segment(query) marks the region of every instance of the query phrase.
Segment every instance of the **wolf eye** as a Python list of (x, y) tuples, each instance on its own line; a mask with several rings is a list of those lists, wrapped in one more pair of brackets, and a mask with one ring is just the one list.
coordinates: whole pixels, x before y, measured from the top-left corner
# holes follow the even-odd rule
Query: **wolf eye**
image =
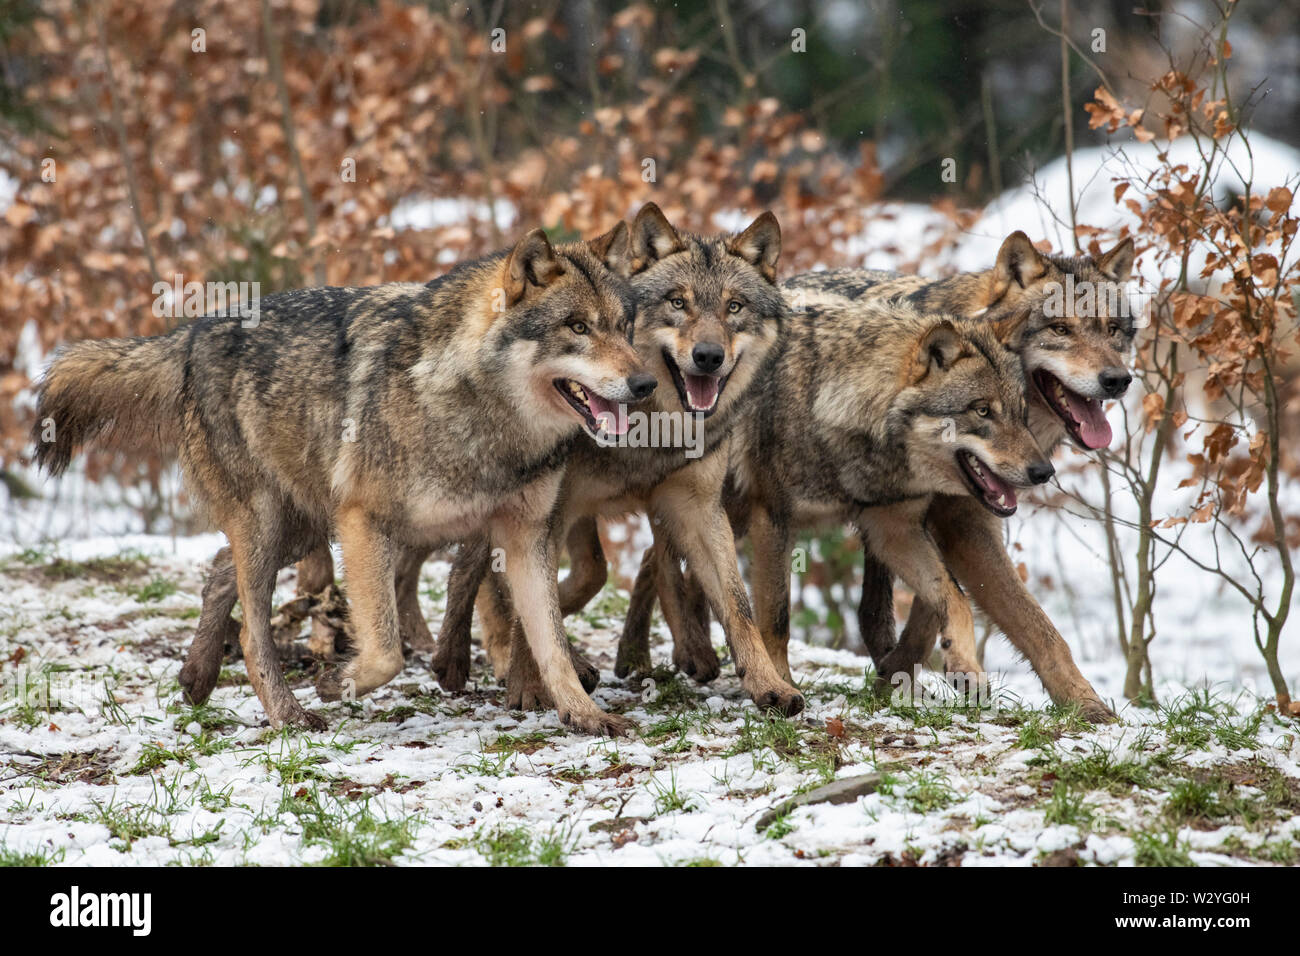
[(1117, 323), (1110, 323), (1108, 330), (1108, 334), (1112, 336), (1118, 335), (1123, 331), (1122, 326)]
[(1059, 336), (1064, 336), (1068, 335), (1070, 331), (1068, 326), (1063, 323), (1057, 323), (1050, 326), (1052, 332)]
[(679, 296), (674, 296), (669, 299), (670, 304), (674, 309), (681, 310), (685, 308), (685, 302), (683, 298)]
[(588, 326), (582, 321), (573, 321), (568, 324), (568, 328), (576, 334), (579, 335), (587, 335), (589, 331)]
[(987, 418), (992, 414), (990, 404), (983, 402), (977, 402), (971, 407), (980, 417)]
[(731, 314), (735, 314), (741, 311), (743, 304), (737, 300), (731, 300), (728, 304), (728, 312)]

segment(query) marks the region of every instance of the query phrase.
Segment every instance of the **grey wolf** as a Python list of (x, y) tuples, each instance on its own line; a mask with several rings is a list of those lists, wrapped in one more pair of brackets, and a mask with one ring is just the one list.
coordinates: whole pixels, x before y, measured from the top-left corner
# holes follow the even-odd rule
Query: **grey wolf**
[[(1020, 360), (1028, 384), (1029, 426), (1039, 446), (1048, 454), (1069, 438), (1084, 448), (1105, 447), (1111, 436), (1100, 402), (1122, 395), (1131, 379), (1123, 361), (1134, 334), (1133, 319), (1110, 308), (1130, 276), (1134, 255), (1131, 239), (1097, 257), (1042, 256), (1019, 231), (1005, 239), (992, 270), (934, 281), (871, 270), (841, 269), (795, 276), (783, 285), (795, 305), (899, 300), (919, 309), (938, 309), (963, 320), (987, 323)], [(1003, 548), (997, 519), (968, 496), (936, 495), (929, 507), (925, 523), (951, 570), (1016, 647), (1025, 654), (1055, 701), (1079, 703), (1088, 718), (1103, 721), (1112, 715), (1077, 669), (1063, 639), (1025, 588)], [(928, 654), (939, 628), (939, 617), (922, 601), (917, 601), (897, 647), (894, 627), (891, 572), (869, 548), (864, 548), (864, 580), (858, 625), (881, 675), (908, 671)], [(639, 663), (648, 659), (648, 618), (656, 591), (655, 562), (647, 560), (636, 584), (620, 659)], [(1070, 283), (1087, 284), (1098, 291), (1094, 312), (1050, 309), (1054, 288)]]
[[(738, 569), (734, 539), (720, 500), (729, 462), (729, 437), (751, 417), (756, 396), (770, 372), (766, 359), (782, 336), (787, 317), (786, 304), (776, 284), (775, 266), (780, 252), (780, 228), (772, 213), (764, 213), (740, 234), (703, 237), (677, 231), (652, 203), (639, 212), (632, 226), (632, 288), (637, 304), (635, 347), (650, 372), (667, 383), (638, 408), (642, 413), (696, 415), (705, 433), (700, 455), (679, 447), (603, 447), (595, 441), (581, 441), (566, 469), (555, 533), (557, 545), (566, 540), (574, 567), (560, 589), (562, 613), (581, 608), (605, 583), (606, 565), (596, 533), (595, 518), (643, 511), (651, 516), (666, 551), (696, 568), (701, 595), (722, 623), (744, 688), (759, 705), (793, 715), (804, 706), (801, 694), (776, 672), (763, 646)], [(486, 559), (481, 545), (468, 544), (452, 573), (446, 614), (434, 666), (444, 688), (462, 687), (467, 669), (472, 595), (484, 580)], [(511, 607), (521, 608), (520, 597), (495, 586), (492, 575), (478, 603), (485, 620), (489, 652), (498, 668), (508, 665), (507, 696), (510, 707), (544, 706), (528, 650), (515, 627), (509, 654), (501, 651)]]
[(341, 545), (356, 643), (355, 655), (316, 687), (324, 700), (367, 693), (390, 679), (403, 667), (394, 575), (405, 554), (480, 532), (512, 554), (507, 576), (522, 613), (524, 633), (561, 720), (586, 732), (622, 732), (627, 722), (604, 712), (584, 693), (570, 662), (558, 611), (549, 523), (567, 458), (583, 430), (597, 435), (610, 408), (645, 398), (657, 383), (629, 342), (633, 318), (626, 225), (595, 241), (552, 246), (541, 229), (529, 232), (510, 250), (463, 265), (427, 285), (394, 284), (368, 288), (315, 288), (264, 297), (259, 323), (246, 329), (237, 318), (205, 317), (160, 337), (79, 342), (58, 353), (39, 387), (38, 420), (54, 423), (54, 441), (37, 440), (36, 461), (55, 475), (65, 470), (75, 450), (92, 441), (177, 450), (189, 486), (226, 536), (244, 622), (240, 638), (251, 681), (273, 724), (324, 725), (297, 702), (281, 675), (268, 630), (276, 571), (336, 538)]

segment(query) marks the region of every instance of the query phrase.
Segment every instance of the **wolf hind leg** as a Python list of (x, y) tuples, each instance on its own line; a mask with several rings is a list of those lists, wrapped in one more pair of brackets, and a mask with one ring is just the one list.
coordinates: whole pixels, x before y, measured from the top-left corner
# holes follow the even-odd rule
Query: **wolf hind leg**
[[(566, 549), (570, 559), (570, 572), (559, 585), (558, 594), (561, 616), (566, 617), (583, 609), (605, 586), (608, 576), (607, 560), (600, 540), (597, 522), (595, 516), (583, 516), (573, 523), (566, 537)], [(589, 693), (599, 685), (599, 669), (576, 648), (570, 645), (570, 651), (575, 670), (584, 689)]]
[(200, 618), (179, 677), (185, 701), (193, 706), (207, 702), (217, 682), (225, 645), (240, 642), (240, 623), (230, 615), (238, 598), (238, 585), (230, 547), (221, 548), (213, 560), (213, 566), (203, 586)]
[(398, 613), (398, 622), (402, 646), (407, 650), (418, 653), (432, 652), (435, 648), (435, 642), (419, 605), (419, 582), (421, 569), (433, 550), (427, 547), (409, 547), (401, 550), (397, 564), (395, 580), (395, 591)]
[(660, 605), (673, 639), (672, 661), (675, 667), (701, 684), (709, 684), (721, 674), (720, 661), (712, 645), (709, 626), (710, 616), (707, 599), (697, 577), (689, 567), (683, 572), (679, 559), (664, 546), (660, 551), (660, 562), (658, 575)]
[(443, 689), (455, 693), (462, 691), (468, 680), (471, 661), (471, 626), (476, 596), (484, 586), (490, 558), (488, 538), (484, 535), (477, 535), (462, 542), (453, 562), (447, 585), (446, 609), (432, 658), (432, 670)]
[(291, 560), (282, 554), (287, 540), (282, 515), (270, 516), (243, 509), (221, 522), (229, 541), (243, 616), (240, 640), (249, 679), (273, 727), (295, 725), (317, 730), (325, 730), (326, 723), (320, 716), (309, 712), (297, 701), (284, 679), (279, 658), (270, 633), (271, 602), (278, 570)]
[(652, 669), (650, 650), (650, 629), (658, 587), (658, 554), (656, 546), (652, 546), (645, 551), (633, 586), (618, 646), (615, 667), (615, 675), (620, 678), (648, 675)]

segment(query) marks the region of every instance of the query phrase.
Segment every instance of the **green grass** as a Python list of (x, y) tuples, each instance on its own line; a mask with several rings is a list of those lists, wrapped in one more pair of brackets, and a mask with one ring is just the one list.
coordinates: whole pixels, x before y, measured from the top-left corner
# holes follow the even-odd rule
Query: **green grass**
[(565, 832), (553, 829), (545, 835), (535, 835), (530, 828), (523, 826), (505, 826), (499, 825), (490, 829), (478, 831), (469, 845), (481, 853), (491, 866), (523, 867), (536, 866), (564, 866), (573, 844)]
[(39, 847), (32, 851), (22, 852), (10, 848), (6, 845), (0, 843), (0, 867), (27, 867), (48, 866), (58, 864), (63, 861), (65, 852), (62, 848), (50, 849)]
[(1072, 788), (1068, 782), (1057, 780), (1054, 785), (1052, 795), (1043, 807), (1045, 823), (1052, 825), (1072, 825), (1083, 831), (1091, 829), (1096, 812), (1086, 803), (1084, 793)]
[(653, 795), (656, 814), (661, 815), (676, 812), (693, 812), (699, 808), (692, 796), (678, 790), (675, 769), (670, 769), (668, 782), (664, 783), (657, 775), (650, 778), (646, 786)]
[(304, 845), (325, 847), (327, 853), (318, 865), (349, 867), (391, 865), (396, 858), (411, 847), (420, 821), (416, 816), (391, 817), (387, 815), (379, 816), (372, 810), (370, 797), (343, 801), (324, 795), (315, 785), (292, 791), (286, 786), (279, 810), (279, 814), (293, 813), (302, 829), (302, 837)]
[(1135, 859), (1136, 865), (1147, 867), (1187, 867), (1195, 865), (1191, 859), (1188, 844), (1179, 840), (1176, 829), (1168, 829), (1163, 831), (1149, 831), (1139, 832), (1134, 835)]

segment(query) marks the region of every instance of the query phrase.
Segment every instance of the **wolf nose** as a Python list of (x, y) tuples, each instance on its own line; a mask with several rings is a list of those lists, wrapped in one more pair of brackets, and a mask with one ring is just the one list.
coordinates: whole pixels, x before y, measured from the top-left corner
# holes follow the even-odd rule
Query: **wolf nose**
[(1031, 464), (1027, 470), (1028, 477), (1033, 484), (1042, 484), (1049, 480), (1054, 474), (1054, 467), (1048, 462), (1042, 461)]
[(640, 373), (629, 376), (627, 380), (628, 387), (634, 399), (639, 400), (646, 398), (654, 391), (657, 385), (657, 381), (651, 374)]
[(1108, 397), (1115, 398), (1123, 395), (1132, 379), (1131, 374), (1124, 368), (1113, 367), (1104, 369), (1098, 374), (1099, 381), (1104, 391)]
[(714, 343), (697, 343), (692, 350), (692, 359), (697, 368), (706, 373), (712, 373), (722, 366), (726, 353), (721, 345)]

